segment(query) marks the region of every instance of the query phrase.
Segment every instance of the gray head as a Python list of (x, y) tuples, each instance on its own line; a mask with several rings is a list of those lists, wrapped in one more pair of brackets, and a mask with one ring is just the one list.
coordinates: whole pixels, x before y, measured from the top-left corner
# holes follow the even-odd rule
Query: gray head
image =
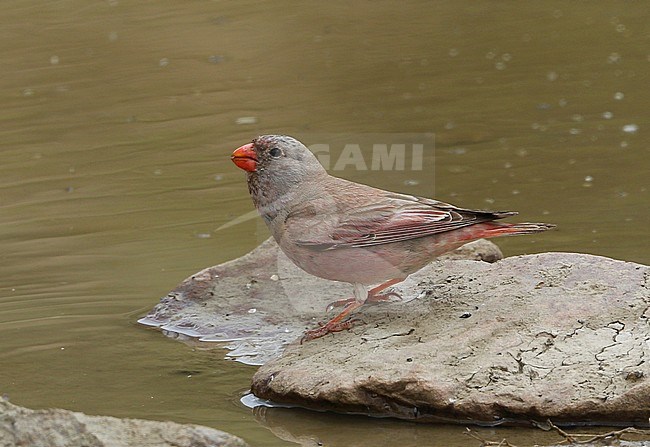
[(299, 141), (291, 137), (282, 135), (264, 135), (256, 138), (250, 143), (240, 147), (232, 155), (233, 162), (239, 167), (247, 172), (249, 189), (255, 201), (267, 202), (292, 192), (305, 182), (309, 182), (327, 174), (325, 170), (308, 148)]
[(277, 181), (283, 181), (290, 182), (295, 184), (315, 176), (323, 175), (325, 171), (316, 158), (301, 142), (291, 137), (282, 135), (264, 135), (256, 138), (250, 143), (239, 148), (232, 155), (233, 162), (239, 167), (247, 171), (249, 176), (258, 177), (260, 180), (265, 177), (272, 176)]

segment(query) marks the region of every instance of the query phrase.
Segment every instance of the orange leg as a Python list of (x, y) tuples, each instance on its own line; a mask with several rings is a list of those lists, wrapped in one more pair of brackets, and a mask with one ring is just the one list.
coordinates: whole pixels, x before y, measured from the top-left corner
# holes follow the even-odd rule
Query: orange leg
[(388, 281), (368, 291), (366, 301), (360, 302), (354, 298), (338, 301), (329, 305), (328, 310), (338, 306), (345, 306), (342, 312), (336, 316), (324, 325), (316, 329), (306, 331), (301, 340), (301, 343), (325, 336), (330, 333), (337, 332), (351, 328), (358, 319), (352, 319), (343, 321), (351, 313), (366, 303), (370, 303), (388, 300), (392, 296), (396, 296), (401, 299), (398, 293), (392, 292), (384, 294), (379, 294), (379, 292), (389, 287), (402, 281), (403, 279), (396, 278)]
[[(367, 297), (363, 304), (368, 304), (388, 301), (391, 297), (395, 297), (401, 300), (401, 296), (395, 292), (390, 292), (382, 294), (379, 294), (379, 292), (404, 280), (402, 279), (392, 279), (368, 291)], [(328, 312), (337, 307), (341, 307), (349, 305), (351, 303), (357, 300), (353, 297), (351, 298), (338, 300), (331, 303), (327, 306), (326, 311)]]

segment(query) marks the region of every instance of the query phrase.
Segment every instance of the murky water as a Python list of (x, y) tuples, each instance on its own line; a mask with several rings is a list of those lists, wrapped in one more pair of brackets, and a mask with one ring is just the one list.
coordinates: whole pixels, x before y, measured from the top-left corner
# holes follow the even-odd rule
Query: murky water
[[(538, 238), (510, 238), (499, 243), (507, 254), (554, 250), (586, 252), (645, 263), (650, 262), (647, 239), (650, 102), (650, 14), (644, 4), (491, 3), (457, 2), (292, 3), (216, 2), (105, 2), (11, 0), (0, 3), (0, 390), (18, 404), (33, 407), (62, 407), (87, 413), (193, 422), (228, 430), (261, 447), (323, 441), (328, 445), (382, 445), (379, 439), (403, 439), (402, 445), (468, 445), (462, 427), (418, 426), (408, 423), (277, 409), (252, 412), (238, 403), (255, 369), (222, 359), (223, 351), (179, 344), (134, 323), (168, 291), (194, 271), (244, 254), (268, 235), (255, 219), (215, 232), (220, 226), (252, 209), (242, 173), (229, 162), (230, 151), (260, 133), (286, 133), (307, 139), (314, 134), (339, 141), (362, 134), (435, 133), (436, 150), (425, 154), (436, 170), (383, 172), (346, 169), (336, 174), (393, 190), (429, 195), (464, 206), (519, 210), (524, 220), (557, 222), (559, 229)], [(535, 432), (512, 429), (493, 432), (494, 439), (507, 436), (520, 443), (543, 439)]]

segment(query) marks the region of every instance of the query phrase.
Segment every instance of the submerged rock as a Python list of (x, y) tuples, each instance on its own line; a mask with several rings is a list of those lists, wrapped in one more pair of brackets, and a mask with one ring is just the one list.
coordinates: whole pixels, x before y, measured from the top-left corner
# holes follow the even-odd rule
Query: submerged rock
[[(325, 308), (331, 301), (352, 296), (352, 287), (348, 284), (329, 281), (312, 276), (299, 269), (284, 255), (272, 238), (248, 254), (232, 261), (205, 269), (188, 278), (161, 300), (147, 316), (138, 321), (145, 325), (159, 327), (166, 335), (187, 341), (214, 342), (226, 343), (230, 357), (243, 363), (260, 365), (267, 361), (280, 355), (289, 343), (301, 337), (306, 329), (315, 327), (317, 322), (326, 319)], [(469, 259), (493, 262), (503, 257), (497, 246), (485, 240), (479, 240), (464, 246), (439, 259)], [(405, 300), (414, 299), (419, 291), (413, 289), (402, 295)]]
[(364, 321), (349, 331), (333, 334), (307, 343), (290, 345), (281, 357), (263, 365), (253, 377), (252, 392), (260, 398), (313, 409), (386, 416), (418, 421), (453, 421), (498, 424), (551, 419), (557, 424), (650, 425), (650, 267), (591, 255), (564, 253), (548, 253), (508, 258), (495, 263), (448, 260), (432, 263), (395, 288), (402, 296), (417, 297), (412, 302), (365, 306), (355, 315)]
[(0, 399), (0, 446), (59, 447), (138, 447), (143, 446), (174, 447), (245, 447), (249, 445), (239, 438), (224, 432), (203, 426), (178, 424), (173, 422), (161, 422), (136, 419), (122, 419), (104, 416), (92, 416), (60, 409), (32, 410), (14, 405), (4, 399)]

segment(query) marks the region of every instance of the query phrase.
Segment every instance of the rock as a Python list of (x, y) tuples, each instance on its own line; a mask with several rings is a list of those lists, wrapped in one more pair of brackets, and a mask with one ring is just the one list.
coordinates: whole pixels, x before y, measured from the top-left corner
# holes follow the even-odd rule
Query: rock
[(170, 422), (161, 422), (136, 419), (121, 419), (103, 416), (90, 416), (80, 413), (59, 409), (33, 410), (14, 405), (0, 398), (0, 447), (20, 446), (39, 447), (138, 447), (143, 446), (172, 447), (244, 447), (248, 445), (241, 439), (219, 430), (197, 425), (186, 425)]
[[(453, 260), (432, 263), (394, 288), (405, 297), (416, 297), (409, 303), (398, 302), (364, 307), (355, 315), (366, 324), (302, 344), (293, 343), (282, 356), (263, 365), (253, 377), (252, 390), (258, 398), (314, 409), (394, 417), (417, 421), (454, 421), (493, 424), (551, 420), (556, 423), (649, 426), (650, 409), (650, 267), (591, 255), (564, 253), (545, 253), (507, 258), (493, 264)], [(314, 292), (300, 289), (303, 296)]]
[[(307, 274), (294, 265), (280, 250), (271, 238), (251, 252), (235, 260), (202, 270), (184, 281), (166, 296), (161, 301), (147, 316), (138, 321), (143, 324), (161, 328), (166, 335), (188, 341), (197, 340), (203, 342), (226, 342), (230, 357), (244, 363), (259, 365), (280, 355), (286, 345), (302, 336), (304, 331), (327, 317), (324, 310), (331, 301), (351, 296), (353, 290), (349, 284), (327, 281)], [(491, 262), (504, 257), (497, 246), (485, 240), (478, 240), (440, 258), (485, 260)], [(404, 295), (407, 299), (415, 296)]]

